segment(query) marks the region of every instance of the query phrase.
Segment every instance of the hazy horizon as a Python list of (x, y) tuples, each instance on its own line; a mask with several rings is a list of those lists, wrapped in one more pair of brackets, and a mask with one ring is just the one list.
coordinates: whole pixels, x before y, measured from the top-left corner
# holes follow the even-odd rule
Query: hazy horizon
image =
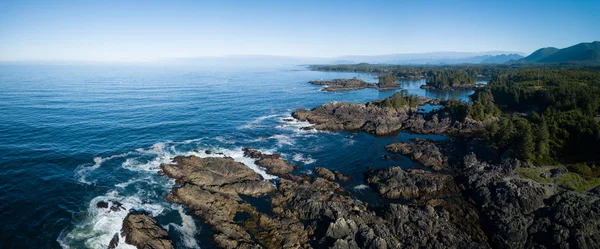
[(199, 58), (220, 58), (230, 56), (264, 56), (333, 59), (345, 56), (373, 56), (438, 52), (464, 52), (479, 53), (493, 51), (528, 54), (541, 47), (567, 47), (578, 43), (600, 40), (600, 30), (596, 28), (600, 21), (600, 1), (547, 1), (542, 4), (512, 1), (492, 2), (467, 1), (453, 2), (407, 2), (387, 1), (367, 2), (355, 1), (307, 2), (297, 3), (270, 1), (255, 1), (251, 3), (228, 1), (211, 2), (179, 1), (175, 3), (147, 2), (142, 5), (131, 1), (109, 1), (99, 2), (77, 1), (8, 1), (0, 4), (0, 62), (40, 61), (131, 61), (136, 62)]

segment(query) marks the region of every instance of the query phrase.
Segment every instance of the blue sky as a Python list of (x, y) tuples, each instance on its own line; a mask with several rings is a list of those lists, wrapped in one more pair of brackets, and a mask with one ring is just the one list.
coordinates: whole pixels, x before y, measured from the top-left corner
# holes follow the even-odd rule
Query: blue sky
[(554, 46), (561, 48), (581, 42), (589, 42), (600, 39), (600, 0), (544, 1), (342, 1), (133, 1), (123, 0), (90, 1), (26, 1), (1, 0), (0, 5), (0, 61), (55, 60), (82, 60), (99, 61), (122, 60), (146, 60), (239, 54), (326, 57), (345, 55), (369, 55), (442, 51), (478, 52), (495, 50), (524, 52), (529, 53), (540, 47)]

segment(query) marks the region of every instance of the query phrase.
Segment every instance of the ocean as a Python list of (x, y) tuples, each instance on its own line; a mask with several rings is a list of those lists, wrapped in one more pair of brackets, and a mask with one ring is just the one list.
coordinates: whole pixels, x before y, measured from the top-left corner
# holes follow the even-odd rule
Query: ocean
[[(248, 165), (268, 180), (277, 181), (254, 164), (252, 160), (243, 157), (242, 148), (249, 146), (264, 152), (281, 153), (285, 159), (299, 166), (298, 171), (309, 172), (316, 166), (339, 170), (354, 178), (344, 185), (360, 200), (375, 205), (383, 202), (364, 183), (362, 174), (368, 167), (379, 168), (397, 165), (408, 168), (416, 164), (403, 156), (396, 156), (391, 160), (383, 160), (384, 146), (395, 141), (405, 141), (417, 137), (439, 140), (448, 139), (444, 136), (403, 133), (394, 136), (378, 137), (363, 133), (306, 131), (300, 130), (308, 123), (286, 120), (295, 108), (312, 108), (330, 101), (365, 102), (390, 96), (397, 90), (385, 91), (370, 89), (342, 92), (322, 92), (319, 86), (306, 84), (311, 80), (357, 77), (369, 82), (377, 82), (376, 78), (368, 74), (310, 71), (304, 66), (213, 68), (187, 68), (129, 65), (0, 65), (0, 233), (0, 248), (106, 248), (113, 235), (119, 231), (127, 211), (113, 212), (95, 207), (98, 201), (117, 200), (126, 207), (151, 211), (161, 225), (167, 229), (177, 248), (214, 248), (210, 243), (211, 231), (197, 218), (190, 215), (182, 206), (169, 203), (163, 198), (176, 183), (157, 173), (160, 163), (168, 163), (176, 155), (208, 156), (203, 151), (220, 152)], [(467, 100), (472, 91), (445, 92), (419, 89), (424, 80), (401, 81), (400, 86), (413, 94), (437, 98), (456, 98)], [(132, 248), (121, 241), (118, 248)]]

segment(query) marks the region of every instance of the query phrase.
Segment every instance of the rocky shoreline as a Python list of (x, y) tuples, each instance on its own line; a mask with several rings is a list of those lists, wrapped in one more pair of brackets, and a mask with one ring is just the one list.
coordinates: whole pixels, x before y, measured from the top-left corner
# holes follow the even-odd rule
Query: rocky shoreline
[(454, 86), (447, 86), (441, 87), (441, 88), (428, 85), (425, 84), (420, 86), (421, 89), (434, 90), (452, 91), (455, 90), (472, 90), (477, 88), (480, 87), (479, 85), (475, 84), (466, 85)]
[(360, 79), (352, 78), (354, 79), (343, 79), (323, 80), (309, 81), (308, 83), (310, 84), (324, 86), (323, 91), (331, 92), (336, 91), (343, 91), (358, 90), (368, 88), (378, 88), (378, 85), (374, 83), (368, 83)]
[[(264, 168), (270, 173), (281, 177), (277, 182), (270, 183), (261, 179), (254, 171), (230, 158), (175, 157), (173, 164), (161, 164), (161, 171), (181, 185), (166, 196), (168, 200), (184, 205), (215, 230), (213, 239), (219, 248), (456, 248), (597, 248), (600, 244), (600, 197), (597, 192), (579, 193), (560, 189), (551, 184), (544, 184), (520, 178), (515, 169), (528, 166), (514, 159), (504, 158), (491, 159), (469, 139), (440, 142), (417, 140), (406, 143), (396, 143), (388, 145), (389, 150), (423, 159), (425, 169), (405, 169), (393, 167), (365, 172), (365, 180), (382, 198), (402, 200), (404, 202), (372, 206), (355, 198), (352, 193), (340, 186), (343, 178), (325, 168), (315, 168), (316, 175), (296, 174), (287, 169), (290, 164), (276, 155), (267, 155), (249, 148), (245, 149), (246, 155), (259, 161), (269, 157), (278, 162)], [(269, 196), (270, 210), (263, 210), (246, 201), (242, 196), (259, 197)], [(440, 149), (449, 146), (459, 149), (452, 152)], [(414, 155), (425, 152), (429, 153), (419, 156)]]
[[(427, 114), (418, 112), (418, 107), (388, 108), (377, 105), (382, 101), (373, 101), (364, 104), (343, 102), (330, 102), (317, 107), (311, 110), (301, 109), (295, 110), (292, 114), (293, 117), (301, 121), (307, 121), (313, 125), (312, 128), (317, 130), (340, 131), (362, 131), (376, 135), (387, 135), (394, 134), (400, 131), (405, 131), (422, 134), (472, 134), (481, 132), (486, 127), (485, 123), (473, 120), (468, 118), (461, 121), (455, 119), (450, 115), (442, 111), (438, 111)], [(418, 106), (427, 104), (438, 105), (440, 101), (421, 97), (418, 100)]]
[[(295, 166), (277, 154), (267, 154), (249, 147), (242, 149), (245, 156), (270, 174), (277, 176), (277, 180), (267, 181), (247, 166), (225, 155), (211, 156), (213, 152), (205, 151), (208, 157), (176, 156), (170, 164), (161, 164), (159, 173), (175, 180), (177, 186), (164, 196), (168, 201), (183, 205), (213, 230), (212, 240), (217, 247), (229, 249), (288, 248), (369, 248), (376, 249), (399, 248), (600, 248), (600, 187), (581, 193), (562, 189), (555, 183), (542, 183), (520, 177), (518, 169), (529, 168), (528, 164), (498, 154), (477, 139), (461, 136), (442, 141), (415, 139), (405, 142), (394, 142), (385, 146), (386, 152), (405, 155), (417, 164), (412, 168), (393, 167), (369, 170), (363, 173), (365, 183), (379, 197), (390, 201), (379, 205), (374, 205), (361, 201), (353, 191), (342, 187), (351, 177), (323, 167), (314, 167), (314, 174), (300, 173)], [(485, 129), (487, 124), (467, 119), (460, 121), (441, 110), (425, 114), (418, 112), (418, 105), (441, 103), (437, 100), (404, 96), (410, 104), (389, 107), (381, 101), (374, 101), (363, 104), (339, 102), (327, 103), (311, 110), (295, 110), (292, 116), (301, 121), (309, 121), (316, 130), (349, 131), (362, 131), (377, 135), (386, 135), (404, 131), (426, 134), (473, 134)], [(131, 210), (123, 224), (122, 232), (126, 242), (139, 248), (173, 248), (167, 234), (147, 212)], [(121, 210), (119, 203), (98, 202), (98, 208)], [(556, 178), (565, 172), (558, 171), (543, 177)], [(116, 247), (119, 238), (116, 234), (110, 246)], [(251, 200), (260, 200), (261, 204)]]

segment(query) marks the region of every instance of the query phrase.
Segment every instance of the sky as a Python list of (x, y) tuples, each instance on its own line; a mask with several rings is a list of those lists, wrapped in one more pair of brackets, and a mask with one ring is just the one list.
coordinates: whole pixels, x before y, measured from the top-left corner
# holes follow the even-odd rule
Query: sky
[(72, 60), (95, 61), (136, 61), (232, 55), (266, 55), (308, 57), (335, 57), (345, 55), (373, 55), (446, 51), (474, 52), (495, 51), (514, 51), (528, 54), (539, 48), (551, 46), (562, 48), (578, 43), (600, 40), (600, 0), (540, 1), (460, 1), (456, 0), (434, 1), (350, 1), (260, 1), (191, 1), (65, 0), (57, 1), (1, 0), (0, 5), (0, 61)]

